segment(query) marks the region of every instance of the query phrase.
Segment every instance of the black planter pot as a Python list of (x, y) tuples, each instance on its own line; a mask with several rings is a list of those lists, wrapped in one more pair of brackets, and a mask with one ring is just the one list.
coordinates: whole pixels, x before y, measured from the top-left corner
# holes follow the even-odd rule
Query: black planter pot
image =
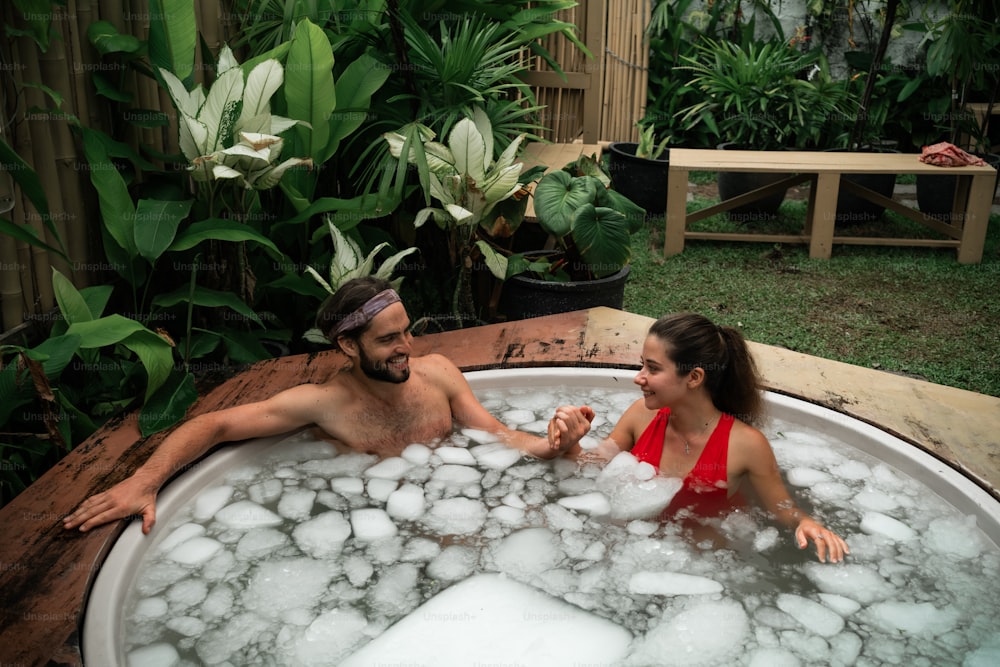
[[(871, 222), (878, 219), (886, 208), (867, 199), (841, 189), (838, 193), (835, 224), (842, 225)], [(869, 189), (890, 199), (895, 188), (896, 174), (864, 174), (842, 175), (840, 179), (848, 181)], [(898, 150), (887, 148), (863, 148), (860, 152), (898, 153)], [(830, 152), (853, 152), (848, 149), (826, 149)]]
[(631, 268), (627, 265), (614, 275), (590, 281), (556, 282), (534, 279), (525, 274), (509, 277), (503, 284), (499, 310), (510, 320), (525, 319), (601, 306), (621, 309), (623, 305), (624, 288)]
[[(957, 176), (943, 174), (941, 175), (917, 175), (916, 180), (918, 205), (921, 212), (938, 219), (946, 220), (950, 217), (957, 184)], [(995, 197), (997, 184), (1000, 180), (1000, 154), (988, 153), (990, 154), (976, 154), (981, 157), (991, 166), (998, 170), (998, 175), (992, 193)], [(946, 172), (948, 168), (942, 168), (942, 172)], [(966, 202), (961, 202), (963, 208)]]
[(614, 189), (642, 208), (649, 214), (661, 214), (665, 212), (669, 165), (669, 149), (664, 150), (663, 157), (655, 160), (635, 156), (638, 144), (633, 142), (614, 142), (609, 145), (608, 169)]
[[(730, 199), (789, 177), (792, 174), (747, 172), (719, 172), (717, 178), (720, 201)], [(786, 189), (745, 205), (736, 207), (727, 212), (729, 218), (734, 221), (743, 222), (750, 222), (769, 219), (775, 217), (788, 189)], [(721, 150), (734, 150), (747, 149), (747, 147), (733, 143), (723, 143), (716, 147)]]

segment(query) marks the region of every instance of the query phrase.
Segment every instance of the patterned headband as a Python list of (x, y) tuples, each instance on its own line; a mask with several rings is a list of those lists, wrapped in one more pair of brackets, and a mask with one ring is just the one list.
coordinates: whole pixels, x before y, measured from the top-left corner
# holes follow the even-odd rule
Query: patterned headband
[(346, 332), (362, 327), (372, 320), (376, 315), (390, 305), (401, 301), (399, 295), (392, 289), (386, 289), (373, 296), (359, 308), (343, 318), (332, 332), (333, 339)]

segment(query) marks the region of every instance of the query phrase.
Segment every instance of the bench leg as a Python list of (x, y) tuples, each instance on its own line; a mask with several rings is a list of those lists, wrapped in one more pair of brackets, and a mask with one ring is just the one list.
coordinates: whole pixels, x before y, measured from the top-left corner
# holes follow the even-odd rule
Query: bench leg
[(992, 189), (995, 184), (995, 174), (979, 174), (971, 177), (972, 182), (969, 191), (966, 210), (963, 214), (962, 229), (957, 259), (959, 263), (977, 263), (981, 262), (992, 200)]
[(681, 253), (684, 248), (687, 219), (686, 207), (688, 190), (688, 169), (675, 169), (671, 167), (669, 171), (665, 217), (664, 257), (667, 257)]
[(836, 214), (836, 207), (840, 176), (840, 173), (819, 173), (810, 194), (809, 217), (806, 223), (809, 237), (809, 257), (816, 259), (827, 259), (831, 258)]

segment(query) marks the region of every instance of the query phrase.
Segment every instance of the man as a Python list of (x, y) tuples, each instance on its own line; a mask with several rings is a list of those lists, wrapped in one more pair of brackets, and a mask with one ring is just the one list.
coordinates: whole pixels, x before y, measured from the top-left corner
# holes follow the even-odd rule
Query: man
[(321, 384), (304, 384), (282, 391), (266, 400), (199, 415), (177, 427), (138, 470), (111, 489), (88, 498), (64, 520), (64, 528), (84, 531), (127, 516), (142, 515), (142, 530), (147, 535), (155, 523), (155, 500), (157, 492), (176, 470), (193, 461), (219, 443), (277, 435), (312, 425), (348, 448), (385, 457), (398, 455), (408, 443), (433, 441), (451, 434), (455, 424), (494, 433), (507, 445), (546, 459), (561, 454), (560, 441), (575, 443), (590, 429), (585, 411), (566, 410), (567, 419), (552, 419), (546, 439), (505, 427), (479, 403), (459, 369), (444, 356), (433, 354), (411, 359), (412, 341), (406, 310), (388, 281), (369, 277), (349, 281), (325, 302), (317, 316), (317, 324), (329, 340), (351, 360), (351, 366)]

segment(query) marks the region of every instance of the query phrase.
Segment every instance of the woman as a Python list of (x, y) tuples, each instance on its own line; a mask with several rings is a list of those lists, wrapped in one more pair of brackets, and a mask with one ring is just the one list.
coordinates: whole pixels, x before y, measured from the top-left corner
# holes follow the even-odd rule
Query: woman
[(557, 425), (580, 418), (573, 410), (580, 410), (586, 418), (593, 418), (592, 409), (568, 407), (558, 409), (549, 430), (551, 446), (565, 448), (582, 459), (596, 458), (609, 459), (621, 451), (630, 451), (635, 457), (656, 467), (661, 475), (683, 479), (683, 486), (665, 512), (670, 515), (687, 508), (698, 514), (712, 514), (740, 504), (738, 492), (743, 481), (747, 480), (762, 503), (782, 524), (794, 529), (798, 548), (805, 548), (810, 540), (816, 544), (819, 561), (840, 562), (850, 550), (844, 540), (796, 507), (783, 482), (772, 448), (764, 435), (756, 427), (763, 419), (763, 401), (760, 378), (746, 342), (740, 332), (730, 327), (720, 327), (701, 315), (686, 313), (663, 317), (652, 325), (643, 346), (642, 366), (634, 381), (641, 389), (644, 396), (627, 409), (605, 442), (585, 453), (577, 443), (561, 442)]

